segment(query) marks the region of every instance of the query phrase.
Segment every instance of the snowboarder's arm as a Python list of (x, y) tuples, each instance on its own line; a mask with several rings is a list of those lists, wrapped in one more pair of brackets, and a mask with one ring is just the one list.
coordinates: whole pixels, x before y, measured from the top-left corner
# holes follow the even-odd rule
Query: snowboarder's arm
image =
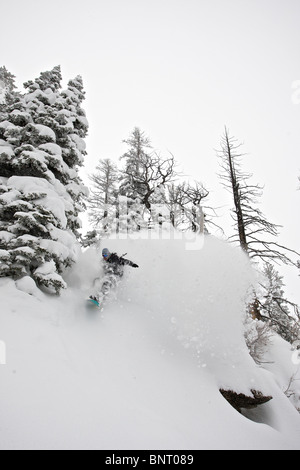
[(123, 258), (120, 258), (120, 260), (123, 266), (124, 265), (128, 265), (134, 268), (138, 268), (139, 266), (131, 261)]
[(116, 253), (112, 253), (110, 257), (108, 258), (107, 262), (111, 264), (115, 263), (116, 264), (123, 265), (121, 266), (128, 265), (132, 267), (137, 268), (139, 267), (139, 266), (131, 261), (126, 259), (122, 257), (119, 257)]

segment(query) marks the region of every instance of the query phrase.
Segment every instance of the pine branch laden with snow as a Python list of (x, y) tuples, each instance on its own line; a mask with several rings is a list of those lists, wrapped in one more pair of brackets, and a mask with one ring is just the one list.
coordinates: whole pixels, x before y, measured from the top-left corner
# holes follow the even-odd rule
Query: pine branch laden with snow
[(261, 320), (266, 323), (285, 340), (292, 344), (294, 341), (299, 340), (300, 314), (298, 305), (288, 300), (285, 295), (283, 278), (270, 263), (265, 263), (263, 267), (262, 278), (256, 293), (257, 295), (257, 302), (260, 313)]
[(22, 95), (14, 91), (11, 84), (10, 97), (2, 106), (0, 119), (0, 276), (11, 276), (16, 279), (29, 274), (38, 284), (57, 294), (66, 285), (62, 277), (63, 270), (76, 260), (78, 248), (76, 239), (80, 237), (78, 231), (81, 225), (78, 215), (84, 208), (83, 202), (87, 192), (77, 172), (86, 154), (84, 139), (87, 133), (88, 123), (81, 105), (84, 95), (82, 80), (79, 76), (69, 82), (66, 90), (61, 91), (61, 76), (60, 67), (56, 67), (51, 71), (42, 73), (36, 80), (25, 83), (26, 93)]

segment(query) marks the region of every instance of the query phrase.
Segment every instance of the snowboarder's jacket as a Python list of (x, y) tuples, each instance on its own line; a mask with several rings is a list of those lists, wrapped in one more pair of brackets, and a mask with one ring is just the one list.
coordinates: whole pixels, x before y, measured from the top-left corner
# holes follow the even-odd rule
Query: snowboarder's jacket
[(108, 271), (112, 272), (117, 275), (122, 276), (123, 274), (123, 266), (127, 265), (132, 267), (134, 268), (138, 268), (139, 266), (131, 261), (119, 256), (115, 253), (113, 253), (105, 260), (105, 264), (109, 263)]

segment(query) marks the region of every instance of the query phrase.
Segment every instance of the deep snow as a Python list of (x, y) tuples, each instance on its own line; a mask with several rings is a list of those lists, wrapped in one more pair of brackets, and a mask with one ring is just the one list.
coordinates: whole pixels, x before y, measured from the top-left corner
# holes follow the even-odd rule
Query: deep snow
[[(240, 251), (212, 237), (206, 237), (197, 250), (184, 239), (178, 240), (110, 240), (101, 245), (121, 254), (128, 252), (127, 257), (140, 265), (139, 270), (127, 267), (124, 278), (107, 303), (103, 312), (86, 308), (85, 299), (91, 292), (94, 279), (101, 274), (100, 246), (83, 252), (77, 264), (64, 276), (69, 288), (59, 297), (51, 297), (40, 292), (28, 277), (16, 283), (9, 279), (0, 279), (0, 338), (6, 345), (6, 365), (0, 365), (0, 449), (300, 449), (300, 415), (283, 392), (298, 366), (293, 364), (289, 345), (276, 336), (268, 351), (267, 364), (263, 367), (257, 366), (249, 355), (243, 337), (243, 303), (255, 278), (246, 258)], [(252, 388), (274, 397), (272, 401), (242, 415), (232, 408), (219, 392), (220, 387), (248, 394)]]

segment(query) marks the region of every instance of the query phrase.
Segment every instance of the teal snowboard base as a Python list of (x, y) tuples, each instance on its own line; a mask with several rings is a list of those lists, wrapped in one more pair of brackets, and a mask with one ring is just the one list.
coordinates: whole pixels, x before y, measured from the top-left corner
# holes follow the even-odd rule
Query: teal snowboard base
[(95, 307), (100, 308), (100, 304), (95, 300), (90, 298), (88, 299), (87, 300), (88, 305), (94, 306)]

